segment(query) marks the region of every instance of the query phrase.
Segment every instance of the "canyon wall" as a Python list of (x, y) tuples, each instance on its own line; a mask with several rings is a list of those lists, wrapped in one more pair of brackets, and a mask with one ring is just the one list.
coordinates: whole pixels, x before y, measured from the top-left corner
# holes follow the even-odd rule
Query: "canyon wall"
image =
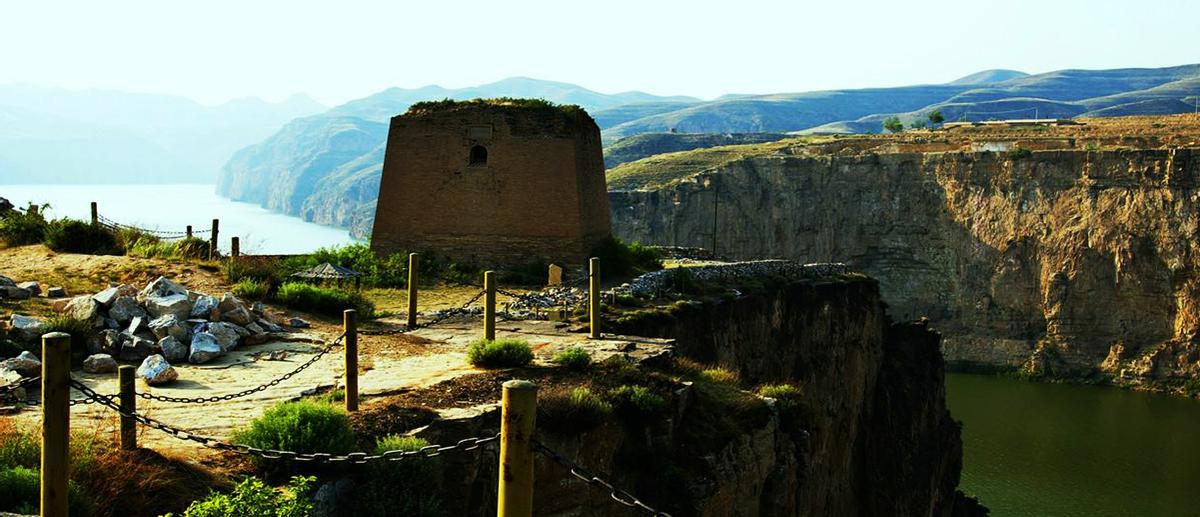
[[(612, 422), (583, 433), (542, 436), (546, 443), (638, 495), (652, 506), (678, 516), (789, 516), (812, 515), (867, 516), (932, 516), (973, 515), (961, 510), (967, 500), (956, 490), (963, 458), (958, 426), (946, 408), (938, 336), (920, 323), (893, 325), (888, 322), (875, 280), (859, 277), (799, 282), (755, 294), (694, 304), (670, 317), (613, 323), (613, 332), (675, 337), (677, 355), (737, 370), (744, 385), (774, 382), (790, 382), (804, 391), (799, 409), (787, 410), (737, 407), (715, 412), (712, 396), (699, 386), (680, 388), (670, 402), (669, 417), (640, 428)], [(534, 501), (540, 515), (639, 515), (612, 502), (607, 493), (573, 481), (561, 468), (539, 456)], [(442, 492), (457, 495), (446, 501), (448, 515), (493, 515), (495, 461), (449, 456)], [(421, 432), (432, 442), (442, 443), (493, 432), (499, 416), (492, 409), (473, 417), (445, 420)]]
[(745, 157), (656, 190), (610, 192), (614, 231), (623, 239), (652, 244), (711, 247), (716, 214), (716, 254), (734, 258), (786, 258), (811, 262), (844, 261), (878, 279), (891, 313), (901, 319), (927, 317), (944, 336), (943, 351), (956, 366), (1011, 369), (1056, 376), (1100, 375), (1128, 382), (1178, 380), (1200, 374), (1194, 343), (1200, 318), (1197, 271), (1197, 182), (1200, 171), (1198, 151), (1184, 148), (1155, 150), (901, 153), (806, 156), (785, 151)]

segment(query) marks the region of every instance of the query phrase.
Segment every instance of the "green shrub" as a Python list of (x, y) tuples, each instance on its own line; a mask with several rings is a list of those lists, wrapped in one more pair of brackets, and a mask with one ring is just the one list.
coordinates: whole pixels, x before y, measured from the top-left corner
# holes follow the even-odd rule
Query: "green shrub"
[[(39, 470), (32, 468), (18, 467), (0, 468), (0, 512), (11, 512), (19, 514), (38, 514), (40, 494), (39, 489)], [(74, 482), (70, 482), (67, 496), (70, 515), (89, 515), (91, 506)]]
[[(352, 451), (357, 443), (346, 412), (332, 405), (306, 400), (279, 403), (266, 410), (263, 415), (253, 420), (247, 428), (236, 430), (232, 437), (235, 443), (266, 449), (285, 450), (294, 452), (344, 454)], [(262, 460), (259, 464), (269, 471), (278, 472), (284, 471), (288, 467), (277, 460)]]
[(90, 321), (80, 319), (67, 314), (57, 314), (47, 319), (42, 333), (59, 332), (63, 332), (71, 335), (72, 350), (75, 352), (81, 352), (86, 351), (88, 340), (96, 335), (96, 330)]
[(254, 257), (242, 257), (237, 260), (223, 261), (220, 266), (221, 271), (227, 281), (231, 283), (236, 283), (246, 279), (253, 279), (265, 282), (271, 285), (278, 285), (291, 273), (284, 264), (277, 260)]
[[(373, 462), (367, 466), (368, 481), (356, 500), (355, 514), (366, 517), (397, 515), (422, 517), (441, 515), (441, 502), (435, 490), (435, 480), (440, 476), (437, 458), (418, 456), (396, 462)], [(381, 438), (376, 442), (375, 455), (389, 451), (416, 451), (430, 444), (424, 439), (400, 435), (390, 435)]]
[(1017, 147), (1019, 148), (1014, 148), (1008, 151), (1007, 155), (1009, 160), (1015, 161), (1024, 159), (1028, 158), (1032, 156), (1032, 152), (1028, 149), (1021, 148)]
[(194, 236), (181, 239), (175, 242), (176, 249), (179, 256), (186, 258), (204, 260), (210, 259), (210, 241)]
[(530, 345), (526, 341), (518, 339), (502, 339), (491, 341), (480, 339), (470, 343), (467, 352), (468, 361), (473, 365), (488, 368), (518, 367), (526, 365), (532, 361), (533, 355)]
[(655, 416), (665, 408), (666, 402), (662, 397), (651, 392), (647, 387), (639, 385), (622, 385), (611, 390), (609, 394), (615, 412), (620, 416), (637, 421), (645, 421)]
[(757, 391), (757, 394), (762, 397), (775, 399), (782, 408), (792, 408), (799, 404), (800, 399), (802, 395), (802, 391), (798, 386), (788, 384), (761, 385)]
[(159, 258), (168, 259), (181, 258), (174, 243), (165, 241), (151, 237), (145, 237), (126, 242), (122, 246), (126, 255), (131, 256), (145, 258)]
[(104, 255), (121, 255), (123, 251), (119, 245), (115, 232), (101, 226), (95, 226), (86, 222), (70, 219), (57, 219), (47, 225), (45, 233), (45, 244), (53, 250), (59, 252)]
[(374, 313), (374, 305), (359, 292), (316, 286), (300, 282), (286, 282), (280, 286), (275, 295), (275, 299), (289, 308), (334, 316), (340, 314), (347, 309), (357, 309), (360, 318), (370, 318)]
[(592, 362), (591, 354), (581, 348), (576, 347), (572, 347), (558, 353), (553, 357), (552, 362), (559, 365), (570, 369), (581, 370), (588, 368)]
[(703, 380), (710, 382), (736, 385), (739, 381), (739, 375), (734, 371), (723, 368), (715, 367), (706, 369), (699, 371), (699, 377)]
[(40, 439), (38, 435), (32, 432), (27, 432), (12, 428), (0, 433), (0, 469), (18, 467), (35, 468), (40, 465)]
[(258, 479), (253, 477), (247, 478), (235, 486), (231, 493), (225, 494), (213, 491), (205, 499), (193, 502), (184, 512), (184, 517), (308, 517), (314, 508), (309, 496), (315, 477), (292, 477), (285, 491), (280, 491), (268, 486)]
[(43, 205), (37, 210), (30, 210), (35, 207), (31, 204), (26, 210), (12, 210), (0, 219), (0, 241), (9, 246), (16, 246), (40, 243), (44, 241), (47, 222), (42, 213), (49, 205)]
[(651, 247), (644, 246), (639, 243), (626, 244), (618, 239), (610, 236), (592, 250), (592, 255), (600, 260), (601, 279), (612, 279), (625, 278), (643, 273), (662, 269), (662, 255), (660, 251)]
[(613, 411), (613, 406), (586, 387), (581, 386), (568, 391), (564, 389), (554, 390), (539, 398), (538, 405), (538, 426), (553, 432), (565, 433), (587, 431), (603, 423)]
[(231, 287), (233, 294), (239, 297), (255, 300), (262, 300), (266, 299), (270, 286), (268, 282), (252, 278), (244, 278)]

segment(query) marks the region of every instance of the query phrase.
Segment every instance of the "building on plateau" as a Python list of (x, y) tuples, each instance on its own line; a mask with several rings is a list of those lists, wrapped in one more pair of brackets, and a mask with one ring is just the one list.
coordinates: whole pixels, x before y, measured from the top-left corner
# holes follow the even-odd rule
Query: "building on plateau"
[(593, 248), (611, 234), (600, 132), (593, 119), (581, 108), (520, 99), (420, 102), (403, 114), (391, 119), (371, 245), (376, 254), (416, 251), (483, 265), (517, 265), (543, 261), (564, 264), (583, 264)]

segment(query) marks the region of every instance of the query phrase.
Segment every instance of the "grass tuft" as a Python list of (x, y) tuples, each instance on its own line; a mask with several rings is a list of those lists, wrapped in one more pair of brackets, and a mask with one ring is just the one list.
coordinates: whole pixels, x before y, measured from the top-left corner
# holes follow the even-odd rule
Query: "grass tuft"
[(522, 367), (530, 363), (533, 358), (533, 353), (528, 342), (518, 339), (502, 339), (491, 341), (480, 339), (470, 344), (467, 351), (467, 358), (470, 364), (480, 367), (489, 368)]
[(574, 370), (584, 370), (590, 367), (592, 363), (592, 358), (590, 353), (581, 348), (576, 347), (572, 347), (558, 353), (553, 357), (552, 362), (566, 368)]
[(588, 387), (580, 386), (570, 390), (562, 389), (550, 391), (538, 400), (538, 426), (550, 431), (564, 434), (588, 431), (603, 423), (613, 412), (613, 406), (591, 391)]

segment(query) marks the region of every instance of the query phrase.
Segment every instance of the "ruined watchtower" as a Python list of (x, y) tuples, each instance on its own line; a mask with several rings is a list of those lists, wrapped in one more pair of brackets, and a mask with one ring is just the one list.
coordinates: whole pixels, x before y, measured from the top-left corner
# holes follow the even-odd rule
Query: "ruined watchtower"
[(581, 108), (530, 100), (499, 99), (418, 103), (391, 121), (371, 245), (374, 252), (421, 251), (486, 265), (525, 264), (540, 260), (581, 265), (597, 243), (610, 235), (609, 210), (599, 129), (591, 117)]

